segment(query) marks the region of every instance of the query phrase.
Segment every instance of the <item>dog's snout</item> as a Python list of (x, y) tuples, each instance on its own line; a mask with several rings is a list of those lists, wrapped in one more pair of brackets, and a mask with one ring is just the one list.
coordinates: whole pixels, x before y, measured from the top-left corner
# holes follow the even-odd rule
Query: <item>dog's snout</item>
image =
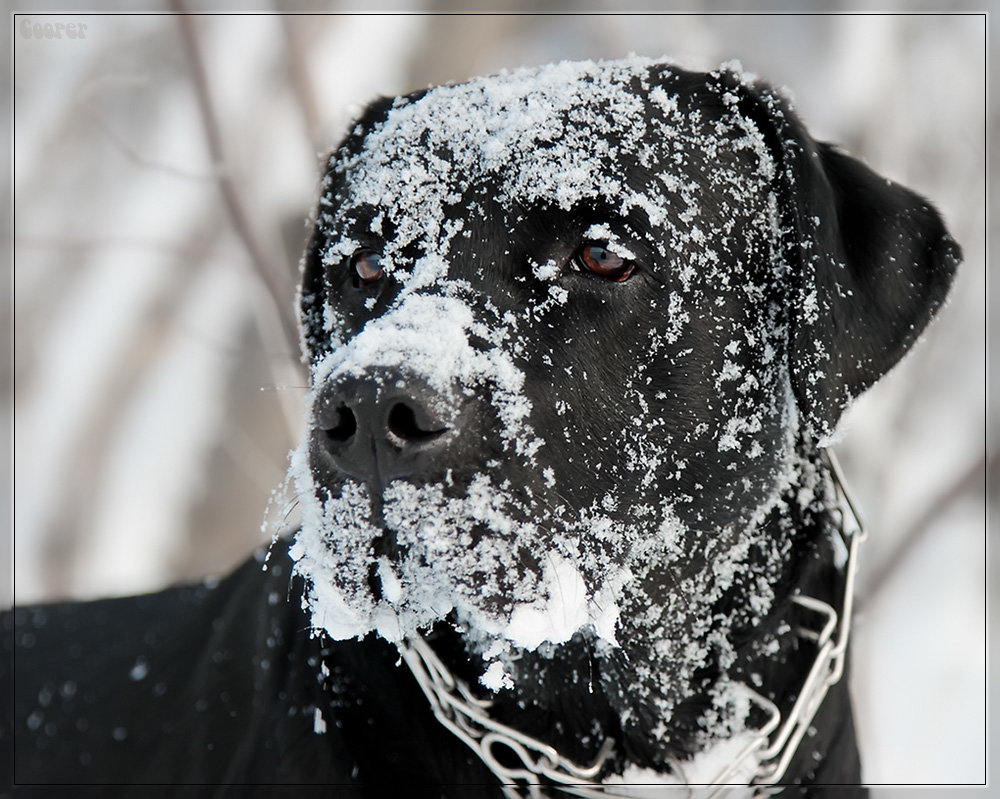
[(353, 478), (371, 484), (383, 485), (391, 479), (418, 475), (433, 469), (438, 452), (442, 449), (454, 425), (454, 412), (448, 399), (421, 381), (381, 373), (374, 376), (336, 381), (322, 392), (316, 407), (314, 427), (323, 449), (339, 471)]

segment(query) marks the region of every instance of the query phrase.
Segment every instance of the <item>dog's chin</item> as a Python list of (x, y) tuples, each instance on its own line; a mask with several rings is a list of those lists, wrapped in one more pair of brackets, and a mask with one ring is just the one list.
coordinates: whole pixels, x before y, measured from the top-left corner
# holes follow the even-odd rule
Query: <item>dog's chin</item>
[(367, 485), (347, 480), (331, 488), (318, 485), (318, 477), (303, 461), (291, 470), (302, 511), (302, 523), (292, 553), (308, 586), (306, 600), (315, 627), (336, 639), (360, 637), (373, 631), (394, 643), (449, 616), (497, 652), (496, 642), (526, 650), (569, 641), (576, 632), (587, 631), (614, 644), (618, 596), (643, 548), (640, 537), (653, 530), (662, 546), (680, 534), (670, 508), (650, 509), (650, 518), (630, 522), (616, 517), (599, 503), (584, 510), (561, 507), (542, 492), (517, 491), (497, 473), (481, 472), (462, 485), (451, 479), (426, 483), (391, 481), (374, 504)]

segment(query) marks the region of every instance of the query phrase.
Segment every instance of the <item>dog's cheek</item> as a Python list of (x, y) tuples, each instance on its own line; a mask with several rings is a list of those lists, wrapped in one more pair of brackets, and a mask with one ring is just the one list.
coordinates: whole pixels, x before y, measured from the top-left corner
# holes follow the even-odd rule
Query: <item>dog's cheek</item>
[(625, 466), (622, 449), (624, 437), (643, 423), (643, 411), (637, 392), (630, 390), (630, 369), (621, 368), (631, 357), (627, 352), (609, 352), (606, 348), (594, 347), (584, 358), (578, 348), (568, 355), (557, 348), (548, 351), (545, 369), (538, 374), (532, 400), (532, 426), (544, 442), (538, 458), (550, 470), (547, 482), (555, 484), (560, 495), (577, 507), (586, 506), (606, 494), (617, 495), (632, 478)]
[(707, 329), (691, 331), (648, 362), (636, 387), (644, 392), (642, 400), (643, 412), (636, 427), (623, 432), (624, 450), (643, 454), (636, 460), (635, 479), (648, 483), (648, 492), (669, 499), (681, 521), (697, 530), (708, 531), (746, 523), (757, 508), (771, 497), (781, 480), (790, 445), (790, 390), (778, 366), (781, 360), (775, 353), (773, 368), (761, 362), (760, 352), (748, 347), (740, 351), (720, 345)]

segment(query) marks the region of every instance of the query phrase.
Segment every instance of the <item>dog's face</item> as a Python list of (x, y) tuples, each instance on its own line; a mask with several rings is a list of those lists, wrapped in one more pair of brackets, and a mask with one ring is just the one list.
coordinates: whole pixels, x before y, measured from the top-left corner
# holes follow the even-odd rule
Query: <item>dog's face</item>
[[(655, 608), (663, 639), (679, 645), (735, 580), (746, 582), (748, 619), (769, 607), (772, 578), (788, 555), (790, 537), (763, 531), (759, 522), (798, 485), (805, 505), (812, 497), (795, 450), (804, 437), (829, 433), (846, 401), (885, 371), (872, 354), (849, 353), (831, 333), (833, 309), (850, 287), (831, 292), (822, 270), (844, 252), (823, 239), (835, 198), (790, 202), (789, 195), (820, 182), (802, 171), (820, 155), (777, 100), (745, 85), (732, 73), (694, 74), (637, 59), (603, 64), (564, 64), (437, 89), (373, 106), (330, 160), (302, 280), (303, 343), (311, 364), (310, 430), (292, 465), (304, 517), (295, 552), (310, 584), (314, 623), (338, 639), (376, 631), (393, 641), (448, 614), (482, 639), (532, 649), (585, 630), (614, 646), (625, 594)], [(896, 343), (899, 356), (916, 332)]]

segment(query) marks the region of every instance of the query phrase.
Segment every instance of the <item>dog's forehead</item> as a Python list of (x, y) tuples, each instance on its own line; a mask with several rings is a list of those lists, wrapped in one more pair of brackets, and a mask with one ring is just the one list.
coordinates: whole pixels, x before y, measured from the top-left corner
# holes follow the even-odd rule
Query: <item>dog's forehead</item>
[[(754, 194), (773, 169), (761, 136), (726, 100), (726, 94), (690, 80), (691, 75), (650, 60), (634, 58), (615, 62), (562, 63), (433, 89), (417, 97), (397, 99), (381, 121), (359, 131), (355, 147), (343, 148), (333, 158), (324, 202), (341, 226), (361, 220), (379, 235), (389, 226), (394, 246), (416, 245), (443, 255), (463, 215), (487, 215), (497, 203), (504, 209), (544, 206), (569, 211), (588, 201), (624, 215), (640, 208), (652, 225), (664, 224), (684, 190), (725, 194), (737, 210)], [(747, 174), (748, 159), (756, 165), (758, 185)], [(751, 159), (732, 155), (740, 150), (750, 152)]]
[(401, 210), (415, 202), (456, 200), (448, 194), (464, 193), (472, 186), (490, 177), (501, 201), (553, 201), (565, 207), (579, 197), (597, 191), (612, 192), (616, 187), (608, 186), (607, 166), (619, 155), (636, 150), (643, 137), (645, 104), (631, 87), (639, 75), (632, 69), (587, 69), (579, 65), (566, 65), (476, 80), (463, 85), (440, 87), (391, 109), (386, 119), (365, 137), (361, 152), (345, 165), (352, 204), (374, 204)]

